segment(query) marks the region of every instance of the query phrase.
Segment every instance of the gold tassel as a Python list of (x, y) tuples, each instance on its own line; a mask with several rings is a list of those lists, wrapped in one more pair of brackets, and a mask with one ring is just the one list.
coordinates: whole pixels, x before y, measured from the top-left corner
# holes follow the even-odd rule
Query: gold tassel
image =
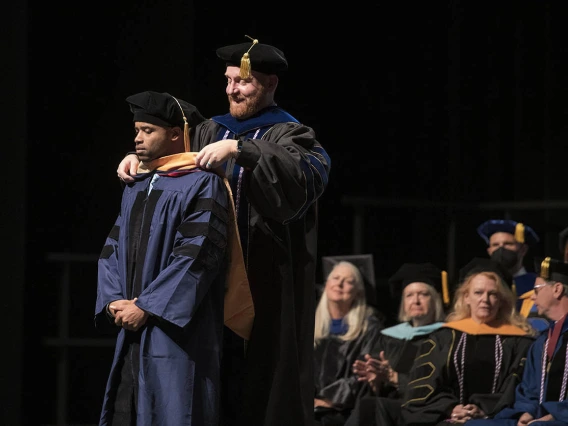
[(179, 107), (184, 121), (184, 146), (185, 152), (190, 152), (190, 140), (189, 125), (183, 109), (181, 105), (178, 100), (174, 96), (170, 95), (175, 100)]
[(511, 289), (515, 299), (517, 299), (517, 292), (515, 283), (513, 280), (512, 284)]
[(189, 124), (184, 114), (184, 144), (185, 152), (190, 152), (190, 139)]
[[(519, 311), (520, 315), (526, 318), (529, 316), (531, 310), (534, 305), (534, 301), (529, 298), (525, 298), (522, 303)], [(534, 289), (530, 292), (534, 293)]]
[(250, 60), (248, 52), (246, 52), (241, 59), (240, 68), (240, 78), (243, 79), (247, 79), (250, 77), (251, 73), (251, 69)]
[(446, 271), (442, 271), (441, 275), (442, 279), (442, 288), (443, 302), (445, 306), (449, 305), (450, 301), (449, 291), (448, 284), (447, 272)]
[(525, 242), (525, 228), (523, 224), (521, 223), (517, 223), (515, 230), (515, 234), (514, 235), (516, 240), (521, 244)]
[(258, 40), (251, 37), (247, 35), (244, 35), (253, 41), (253, 43), (246, 53), (245, 52), (241, 59), (240, 68), (240, 78), (243, 79), (247, 79), (251, 77), (251, 70), (252, 72), (249, 53), (252, 48), (257, 44), (258, 44)]
[(549, 273), (549, 269), (550, 265), (551, 257), (547, 257), (542, 261), (541, 266), (540, 277), (547, 280), (550, 278)]

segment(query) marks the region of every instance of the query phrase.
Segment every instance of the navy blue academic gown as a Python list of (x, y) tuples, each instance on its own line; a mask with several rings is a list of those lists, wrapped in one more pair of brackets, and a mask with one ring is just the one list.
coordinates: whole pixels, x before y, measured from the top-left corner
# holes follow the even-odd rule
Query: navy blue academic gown
[[(94, 324), (102, 328), (116, 327), (108, 318), (106, 307), (112, 300), (137, 298), (136, 304), (150, 315), (146, 324), (138, 332), (119, 330), (114, 357), (105, 393), (100, 422), (100, 426), (113, 424), (119, 404), (127, 403), (133, 397), (138, 399), (136, 426), (174, 425), (179, 426), (219, 426), (220, 347), (223, 327), (223, 304), (226, 264), (226, 253), (230, 197), (222, 178), (213, 173), (197, 169), (192, 171), (160, 176), (147, 194), (154, 172), (136, 176), (137, 181), (124, 188), (120, 213), (111, 232), (107, 238), (98, 263), (98, 286)], [(123, 383), (135, 384), (121, 397)], [(134, 374), (127, 374), (124, 365), (134, 369)]]
[(553, 357), (550, 363), (546, 362), (546, 371), (543, 376), (543, 357), (548, 337), (548, 332), (541, 334), (529, 349), (521, 382), (516, 390), (514, 404), (496, 414), (493, 419), (469, 421), (467, 426), (516, 426), (519, 418), (524, 413), (529, 413), (535, 420), (551, 413), (555, 420), (546, 422), (533, 422), (530, 426), (568, 426), (568, 400), (565, 399), (566, 395), (562, 395), (563, 381), (566, 375), (565, 369), (568, 343), (568, 321), (564, 321), (561, 334), (554, 349)]

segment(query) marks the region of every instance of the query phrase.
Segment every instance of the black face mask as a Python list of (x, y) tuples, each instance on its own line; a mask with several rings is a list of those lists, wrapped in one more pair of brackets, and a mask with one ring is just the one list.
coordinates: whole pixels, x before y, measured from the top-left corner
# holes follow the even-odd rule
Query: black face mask
[(503, 246), (494, 251), (491, 256), (491, 259), (503, 265), (506, 269), (510, 269), (514, 267), (518, 261), (518, 252), (506, 249)]

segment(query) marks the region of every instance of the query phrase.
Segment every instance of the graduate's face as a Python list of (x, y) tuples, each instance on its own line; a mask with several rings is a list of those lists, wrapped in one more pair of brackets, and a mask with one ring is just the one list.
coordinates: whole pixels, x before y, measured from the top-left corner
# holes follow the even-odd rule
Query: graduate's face
[(142, 162), (148, 162), (160, 157), (178, 152), (179, 145), (175, 142), (180, 140), (181, 131), (178, 127), (172, 128), (167, 128), (144, 122), (134, 122), (135, 137), (134, 141), (137, 155)]
[(338, 264), (333, 269), (327, 279), (325, 289), (328, 301), (346, 304), (350, 306), (355, 299), (357, 294), (356, 277), (351, 267), (347, 265)]
[(246, 119), (257, 113), (261, 109), (269, 105), (273, 102), (274, 91), (278, 80), (276, 76), (259, 73), (253, 71), (251, 78), (243, 79), (240, 78), (240, 68), (235, 66), (227, 66), (225, 74), (227, 80), (226, 93), (229, 101), (230, 113), (233, 117), (240, 119)]
[(469, 289), (464, 297), (464, 303), (470, 307), (471, 316), (473, 320), (479, 323), (486, 323), (490, 322), (496, 318), (499, 310), (500, 302), (498, 286), (494, 279), (488, 277), (482, 274), (478, 274), (472, 278)]
[(406, 315), (411, 321), (416, 320), (420, 320), (432, 316), (434, 311), (431, 294), (427, 284), (420, 282), (414, 282), (409, 284), (404, 288), (402, 298), (403, 296), (403, 301), (404, 311)]

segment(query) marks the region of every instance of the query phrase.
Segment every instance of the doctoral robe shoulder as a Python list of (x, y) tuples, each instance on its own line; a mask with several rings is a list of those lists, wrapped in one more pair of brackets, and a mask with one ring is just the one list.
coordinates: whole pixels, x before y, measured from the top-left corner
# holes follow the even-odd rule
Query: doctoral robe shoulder
[[(154, 173), (139, 175), (136, 182), (125, 187), (119, 215), (112, 230), (107, 238), (98, 263), (98, 285), (94, 324), (102, 328), (114, 327), (107, 317), (106, 307), (112, 300), (137, 298), (136, 304), (151, 315), (140, 331), (140, 364), (137, 426), (177, 425), (198, 426), (218, 426), (219, 405), (218, 401), (221, 335), (223, 327), (223, 305), (229, 208), (231, 200), (222, 179), (213, 173), (196, 170), (179, 176), (162, 176), (153, 183), (153, 188), (148, 196), (149, 185)], [(107, 425), (112, 414), (111, 402), (119, 379), (121, 361), (124, 354), (125, 334), (132, 333), (120, 328), (110, 375), (106, 388), (100, 425)]]
[(237, 212), (239, 229), (255, 311), (255, 319), (248, 347), (244, 378), (241, 423), (247, 426), (311, 426), (313, 419), (313, 344), (315, 309), (315, 278), (317, 257), (317, 201), (327, 186), (330, 167), (329, 157), (316, 139), (312, 129), (299, 123), (282, 109), (269, 108), (250, 120), (239, 121), (227, 115), (203, 122), (196, 129), (193, 151), (198, 151), (204, 146), (222, 139), (242, 139), (243, 147), (237, 165), (233, 159), (224, 164), (226, 175), (230, 182)]
[(496, 361), (495, 347), (497, 335), (487, 334), (466, 334), (466, 350), (464, 355), (463, 394), (460, 401), (460, 386), (456, 367), (461, 364), (462, 354), (461, 349), (456, 363), (454, 358), (458, 344), (464, 332), (456, 329), (444, 327), (431, 334), (429, 339), (423, 343), (411, 369), (408, 386), (403, 398), (402, 413), (405, 425), (435, 425), (449, 418), (454, 407), (459, 404), (475, 404), (490, 416), (503, 407), (497, 404), (512, 404), (515, 387), (519, 382), (528, 348), (533, 341), (530, 337), (522, 336), (500, 335), (502, 346), (501, 361), (495, 383)]

